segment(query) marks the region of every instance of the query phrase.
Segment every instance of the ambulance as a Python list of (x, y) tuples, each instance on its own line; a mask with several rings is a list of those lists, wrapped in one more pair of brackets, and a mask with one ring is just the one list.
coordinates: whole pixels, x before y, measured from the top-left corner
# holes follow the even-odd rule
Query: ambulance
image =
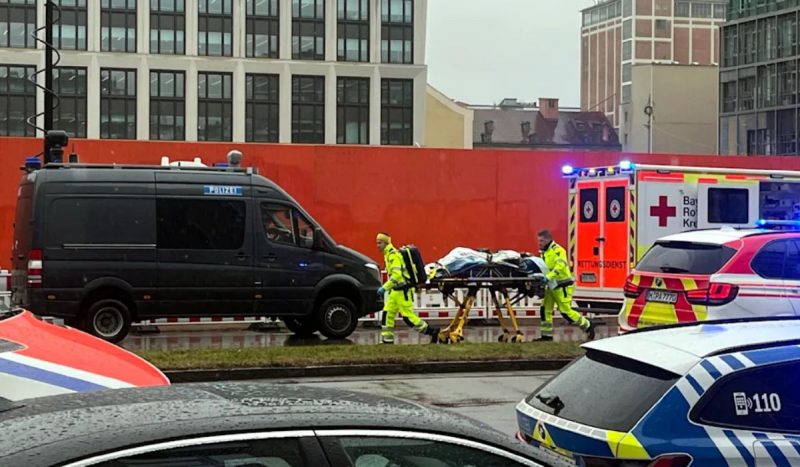
[(623, 161), (614, 166), (585, 168), (563, 166), (562, 173), (569, 181), (569, 225), (568, 250), (576, 282), (575, 300), (580, 311), (618, 314), (624, 301), (623, 288), (629, 272), (659, 238), (686, 231), (704, 229), (757, 227), (766, 220), (795, 220), (800, 218), (800, 171), (775, 171), (743, 169), (647, 165)]

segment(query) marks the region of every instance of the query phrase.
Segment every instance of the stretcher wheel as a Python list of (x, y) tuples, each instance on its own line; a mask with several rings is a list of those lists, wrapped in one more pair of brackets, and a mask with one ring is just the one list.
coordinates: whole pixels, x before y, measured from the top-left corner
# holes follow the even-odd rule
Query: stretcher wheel
[(509, 335), (506, 333), (504, 333), (499, 336), (498, 337), (498, 342), (508, 342), (509, 340)]
[(517, 335), (512, 336), (510, 341), (513, 343), (519, 343), (523, 342), (523, 335), (519, 334), (515, 334)]

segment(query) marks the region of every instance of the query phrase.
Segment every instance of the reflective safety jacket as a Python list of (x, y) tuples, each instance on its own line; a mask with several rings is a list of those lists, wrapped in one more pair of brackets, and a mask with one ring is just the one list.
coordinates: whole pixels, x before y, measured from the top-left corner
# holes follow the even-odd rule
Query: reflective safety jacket
[(393, 245), (389, 244), (384, 250), (385, 268), (389, 280), (382, 286), (386, 291), (401, 289), (407, 285), (409, 277), (405, 270), (405, 265), (401, 254)]
[(553, 240), (543, 252), (542, 250), (542, 256), (548, 269), (546, 276), (547, 280), (554, 280), (559, 283), (563, 281), (572, 280), (573, 278), (568, 263), (566, 250), (555, 242)]

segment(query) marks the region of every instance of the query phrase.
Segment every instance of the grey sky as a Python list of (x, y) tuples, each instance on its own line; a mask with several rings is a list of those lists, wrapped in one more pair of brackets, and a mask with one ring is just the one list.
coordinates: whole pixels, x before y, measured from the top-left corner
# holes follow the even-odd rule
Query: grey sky
[(536, 100), (540, 97), (558, 97), (564, 106), (578, 106), (580, 101), (580, 10), (593, 4), (595, 0), (428, 0), (427, 62), (429, 67), (429, 82), (451, 98), (474, 104), (490, 104), (498, 102), (505, 97), (515, 97), (528, 101)]

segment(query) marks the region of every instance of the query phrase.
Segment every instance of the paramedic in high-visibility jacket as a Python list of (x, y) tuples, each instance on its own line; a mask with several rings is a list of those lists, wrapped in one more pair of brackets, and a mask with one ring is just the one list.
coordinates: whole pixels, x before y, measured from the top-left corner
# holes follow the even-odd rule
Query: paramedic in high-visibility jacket
[(384, 255), (385, 263), (385, 268), (388, 278), (387, 282), (377, 290), (378, 296), (387, 296), (382, 314), (381, 343), (388, 344), (393, 344), (395, 340), (394, 329), (398, 312), (406, 324), (424, 335), (431, 336), (431, 342), (435, 344), (438, 340), (439, 328), (430, 326), (415, 313), (413, 308), (414, 296), (414, 290), (409, 281), (410, 277), (406, 271), (406, 267), (401, 254), (392, 244), (391, 237), (385, 233), (379, 233), (376, 238), (378, 250)]
[(586, 333), (589, 340), (594, 339), (594, 326), (588, 319), (572, 309), (572, 301), (574, 290), (574, 279), (570, 270), (565, 249), (554, 241), (550, 230), (543, 230), (538, 233), (538, 244), (543, 259), (548, 269), (546, 276), (548, 285), (542, 305), (541, 314), (541, 340), (553, 340), (553, 312), (556, 307), (563, 317), (571, 324), (579, 326)]

